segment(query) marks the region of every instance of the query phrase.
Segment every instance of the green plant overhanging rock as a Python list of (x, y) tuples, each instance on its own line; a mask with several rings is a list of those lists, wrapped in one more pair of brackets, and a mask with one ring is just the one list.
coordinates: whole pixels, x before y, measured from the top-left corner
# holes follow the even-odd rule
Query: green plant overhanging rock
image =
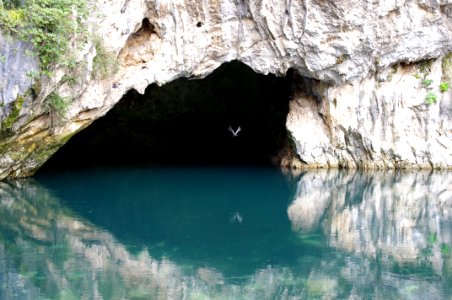
[(63, 120), (66, 114), (68, 107), (70, 103), (71, 102), (69, 98), (63, 97), (59, 95), (56, 91), (54, 91), (44, 100), (43, 105), (44, 108), (47, 113), (50, 117), (51, 119), (52, 127)]
[(440, 83), (439, 87), (441, 92), (443, 93), (448, 91), (450, 86), (449, 87), (449, 83), (445, 82), (441, 82), (443, 83)]
[(432, 105), (436, 103), (437, 101), (437, 95), (432, 92), (429, 92), (426, 96), (425, 100), (428, 105)]
[(73, 65), (73, 56), (68, 53), (70, 48), (87, 40), (87, 33), (82, 21), (87, 18), (88, 12), (86, 0), (28, 0), (23, 2), (18, 0), (15, 5), (11, 5), (11, 1), (1, 0), (0, 11), (0, 29), (22, 40), (30, 41), (33, 45), (39, 58), (42, 72), (46, 75), (50, 75), (52, 70), (56, 65), (67, 66)]
[(96, 50), (96, 55), (93, 60), (93, 76), (98, 79), (104, 79), (109, 77), (117, 72), (119, 68), (119, 64), (117, 59), (114, 53), (107, 50), (101, 38), (97, 36), (94, 36), (93, 41), (94, 46)]
[[(425, 100), (426, 104), (431, 105), (437, 103), (437, 95), (433, 92), (433, 88), (432, 84), (434, 83), (432, 79), (427, 78), (427, 77), (431, 71), (431, 67), (433, 60), (425, 60), (420, 62), (418, 67), (418, 71), (423, 74), (423, 80), (421, 80), (421, 86), (428, 91), (427, 96), (426, 94)], [(449, 84), (448, 80), (452, 79), (452, 53), (450, 53), (444, 57), (442, 61), (442, 71), (443, 75), (442, 77), (443, 81), (437, 86), (442, 94), (449, 90)], [(421, 79), (419, 73), (415, 73), (413, 76), (417, 79)]]
[(425, 79), (422, 81), (422, 85), (425, 87), (427, 87), (432, 86), (430, 85), (434, 82), (433, 81), (432, 79)]

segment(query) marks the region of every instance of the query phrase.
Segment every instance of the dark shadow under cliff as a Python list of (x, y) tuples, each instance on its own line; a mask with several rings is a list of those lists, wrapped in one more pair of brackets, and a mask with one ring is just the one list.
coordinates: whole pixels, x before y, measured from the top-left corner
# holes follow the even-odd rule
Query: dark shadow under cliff
[[(223, 165), (268, 164), (286, 142), (285, 122), (288, 111), (288, 106), (291, 84), (291, 72), (284, 78), (279, 78), (272, 75), (259, 75), (242, 63), (232, 62), (222, 66), (209, 76), (201, 80), (178, 79), (161, 87), (150, 85), (142, 95), (133, 90), (129, 91), (107, 115), (97, 120), (86, 129), (75, 136), (52, 157), (43, 167), (43, 171), (59, 169), (101, 166), (140, 165), (146, 164), (201, 165), (212, 164)], [(235, 131), (240, 125), (241, 131), (235, 138), (228, 129), (230, 125)]]

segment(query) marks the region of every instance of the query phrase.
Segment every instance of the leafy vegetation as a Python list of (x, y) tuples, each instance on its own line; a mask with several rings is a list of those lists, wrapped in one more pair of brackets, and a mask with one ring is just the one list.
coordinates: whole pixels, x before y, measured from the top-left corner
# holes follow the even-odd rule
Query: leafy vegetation
[(75, 48), (79, 41), (85, 41), (87, 37), (87, 33), (82, 24), (88, 13), (86, 0), (28, 0), (22, 1), (0, 0), (0, 27), (3, 31), (12, 35), (19, 39), (29, 41), (32, 43), (39, 57), (41, 67), (43, 74), (50, 75), (55, 65), (69, 66), (73, 63), (69, 49)]
[(450, 256), (452, 252), (452, 251), (451, 247), (447, 244), (446, 243), (442, 243), (440, 247), (440, 250), (442, 254), (446, 256)]
[(441, 82), (439, 86), (441, 92), (443, 93), (449, 90), (449, 83), (445, 82)]
[(106, 49), (101, 38), (96, 35), (93, 40), (94, 45), (96, 50), (96, 55), (93, 60), (93, 73), (94, 77), (100, 79), (104, 79), (117, 72), (119, 66), (115, 55), (111, 52)]
[(431, 92), (430, 92), (427, 94), (425, 99), (427, 104), (432, 105), (436, 103), (437, 101), (437, 95), (435, 93)]
[(16, 100), (12, 103), (10, 104), (11, 106), (11, 111), (7, 118), (3, 120), (0, 127), (1, 127), (1, 132), (4, 133), (10, 131), (17, 120), (19, 116), (20, 112), (21, 109), (25, 100), (25, 97), (19, 95)]
[(432, 86), (430, 85), (434, 82), (433, 81), (432, 79), (424, 79), (422, 82), (422, 84), (426, 87)]
[(434, 80), (425, 78), (421, 82), (422, 85), (428, 92), (425, 98), (425, 102), (429, 105), (432, 105), (436, 103), (437, 101), (437, 95), (433, 92), (432, 91), (432, 87), (433, 81)]
[(437, 233), (433, 232), (431, 232), (427, 237), (427, 241), (430, 245), (434, 245), (438, 240), (438, 238)]
[[(428, 92), (425, 98), (426, 104), (431, 105), (436, 104), (438, 97), (433, 91), (434, 89), (433, 85), (434, 81), (426, 77), (431, 73), (431, 69), (434, 59), (429, 59), (431, 60), (426, 60), (419, 62), (418, 66), (418, 70), (413, 76), (418, 79), (424, 78), (420, 82), (422, 88), (426, 89)], [(446, 80), (440, 83), (438, 87), (441, 93), (443, 93), (449, 90), (449, 83), (445, 81), (447, 81), (447, 77), (448, 73), (450, 73), (449, 66), (452, 66), (451, 59), (452, 55), (449, 55), (444, 58), (442, 62), (443, 74), (443, 80)]]
[[(4, 33), (17, 39), (31, 42), (35, 50), (25, 54), (38, 56), (41, 72), (28, 72), (26, 76), (36, 79), (43, 75), (51, 77), (55, 67), (63, 67), (67, 70), (60, 83), (66, 83), (70, 86), (75, 86), (79, 77), (81, 65), (76, 59), (78, 50), (87, 42), (89, 37), (84, 22), (88, 15), (88, 8), (89, 0), (0, 0), (0, 29)], [(118, 70), (118, 64), (114, 54), (106, 50), (100, 37), (93, 37), (93, 41), (97, 54), (93, 61), (93, 75), (97, 78), (105, 78)], [(70, 99), (60, 96), (55, 89), (43, 102), (44, 108), (50, 117), (53, 125), (63, 119), (67, 111)], [(15, 119), (17, 114), (13, 112), (9, 119)], [(4, 56), (0, 57), (0, 61), (5, 60)], [(11, 127), (9, 123), (4, 126)]]
[(44, 103), (44, 107), (47, 112), (51, 118), (53, 125), (63, 119), (67, 111), (67, 109), (70, 103), (70, 99), (61, 96), (55, 92), (53, 92), (45, 99)]

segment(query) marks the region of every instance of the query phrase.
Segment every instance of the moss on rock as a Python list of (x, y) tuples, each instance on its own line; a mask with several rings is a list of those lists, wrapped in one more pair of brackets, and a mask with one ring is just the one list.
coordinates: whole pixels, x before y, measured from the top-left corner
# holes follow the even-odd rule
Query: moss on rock
[(1, 126), (1, 131), (2, 135), (10, 131), (17, 120), (20, 114), (20, 111), (25, 101), (25, 96), (19, 95), (14, 102), (11, 103), (12, 109), (10, 113), (6, 119), (2, 121)]

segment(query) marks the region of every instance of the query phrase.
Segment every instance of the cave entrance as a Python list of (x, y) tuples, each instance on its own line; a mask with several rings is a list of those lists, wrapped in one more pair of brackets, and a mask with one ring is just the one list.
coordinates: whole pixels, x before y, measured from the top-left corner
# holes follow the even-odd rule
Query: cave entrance
[[(287, 141), (285, 125), (291, 88), (291, 71), (283, 78), (272, 75), (260, 75), (242, 63), (236, 61), (224, 64), (209, 76), (201, 80), (179, 79), (160, 87), (154, 84), (149, 86), (143, 95), (133, 90), (129, 91), (106, 115), (75, 136), (65, 145), (43, 166), (42, 170), (65, 169), (106, 166), (133, 165), (260, 165), (271, 164)], [(228, 127), (236, 131), (240, 126), (241, 130), (235, 137)]]

